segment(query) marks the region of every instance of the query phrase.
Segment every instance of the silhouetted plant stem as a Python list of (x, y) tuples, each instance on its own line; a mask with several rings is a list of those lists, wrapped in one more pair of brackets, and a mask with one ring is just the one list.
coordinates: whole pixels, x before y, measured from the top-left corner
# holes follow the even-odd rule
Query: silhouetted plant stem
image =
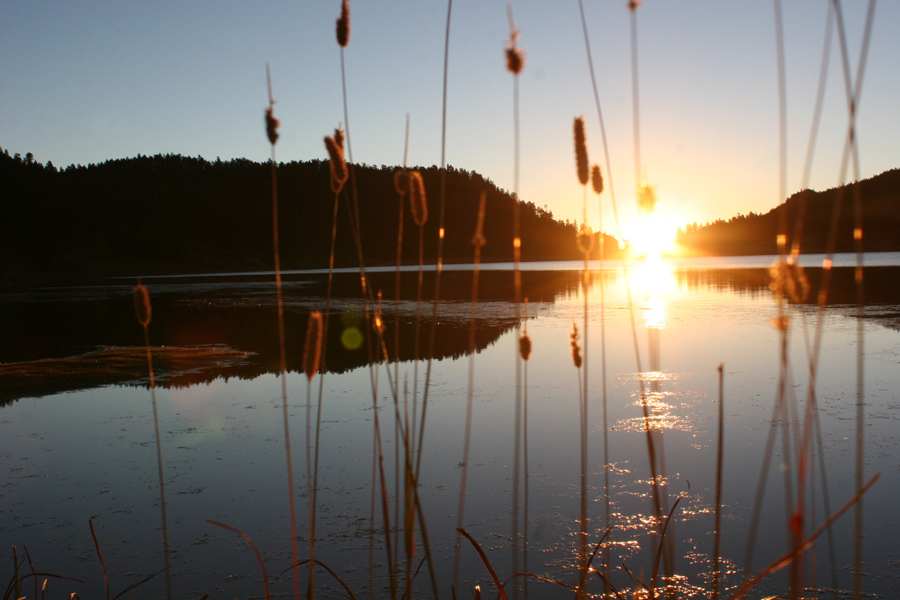
[[(408, 189), (408, 176), (406, 172), (409, 141), (409, 130), (410, 118), (408, 112), (405, 119), (404, 144), (402, 170), (395, 174), (395, 190), (398, 196), (397, 242), (395, 256), (395, 272), (394, 291), (395, 301), (399, 307), (401, 300), (401, 268), (403, 249), (405, 201)], [(400, 524), (400, 487), (401, 475), (399, 454), (400, 450), (400, 441), (399, 437), (402, 424), (395, 419), (394, 430), (394, 465), (395, 487), (394, 507), (395, 537), (394, 542), (395, 564), (398, 560)], [(394, 385), (399, 387), (400, 325), (399, 310), (396, 309), (394, 319)], [(402, 173), (399, 184), (397, 178), (397, 173)], [(409, 574), (409, 566), (407, 565), (407, 577)], [(407, 580), (407, 590), (410, 585)]]
[[(520, 139), (519, 76), (524, 65), (524, 54), (517, 48), (518, 32), (513, 16), (511, 0), (507, 4), (507, 14), (510, 32), (510, 38), (506, 51), (506, 67), (513, 77), (513, 126), (514, 130), (513, 149), (513, 230), (512, 243), (514, 270), (513, 275), (515, 312), (516, 312), (516, 343), (514, 347), (515, 375), (514, 406), (514, 440), (512, 489), (512, 571), (518, 572), (521, 551), (528, 552), (524, 548), (520, 549), (520, 514), (519, 516), (522, 430), (523, 414), (522, 416), (523, 383), (522, 379), (523, 361), (519, 346), (522, 319), (521, 302), (521, 275), (520, 268), (522, 241), (520, 219), (519, 196), (520, 168)], [(512, 591), (514, 600), (519, 596), (520, 586), (518, 581), (512, 581)], [(527, 579), (525, 582), (527, 595)]]
[(263, 585), (264, 599), (270, 600), (269, 581), (267, 570), (261, 553), (251, 537), (242, 530), (225, 523), (208, 519), (206, 523), (226, 530), (238, 535), (249, 549), (253, 552), (262, 578)]
[(715, 504), (713, 559), (712, 599), (717, 600), (719, 596), (720, 580), (720, 550), (721, 528), (722, 486), (724, 443), (724, 365), (720, 364), (717, 369), (718, 373), (718, 429), (716, 459)]
[(162, 455), (156, 392), (155, 377), (152, 359), (152, 352), (149, 340), (148, 326), (142, 326), (143, 332), (146, 358), (148, 371), (149, 387), (151, 396), (157, 464), (157, 469), (160, 505), (160, 514), (163, 548), (164, 577), (166, 589), (166, 598), (171, 600), (172, 596), (170, 549), (167, 513), (167, 505), (165, 489), (164, 464)]
[[(651, 490), (657, 523), (662, 523), (662, 506), (659, 491), (654, 444), (649, 427), (649, 413), (647, 409), (645, 386), (642, 375), (643, 371), (637, 335), (633, 296), (631, 290), (628, 260), (622, 255), (620, 259), (624, 277), (629, 313), (629, 320), (634, 354), (638, 379), (639, 390), (645, 427), (651, 476)], [(583, 0), (579, 0), (579, 9), (592, 89), (598, 120), (600, 127), (611, 204), (617, 231), (621, 231), (621, 223), (619, 217), (612, 169), (608, 143), (593, 61), (583, 4)], [(640, 181), (636, 175), (636, 182)]]
[[(270, 74), (268, 64), (266, 68), (268, 96), (268, 108), (266, 114), (266, 126), (271, 148), (270, 166), (271, 182), (271, 196), (273, 259), (275, 275), (277, 330), (279, 346), (279, 374), (281, 393), (285, 456), (286, 460), (292, 560), (296, 562), (299, 558), (298, 535), (291, 446), (288, 412), (288, 397), (287, 393), (284, 309), (280, 255), (277, 168), (275, 145), (278, 137), (277, 130), (279, 123), (273, 114), (274, 101), (272, 93)], [(294, 599), (300, 600), (300, 575), (295, 571), (292, 578)]]
[[(855, 278), (856, 290), (857, 339), (856, 348), (856, 420), (854, 482), (860, 499), (854, 508), (853, 537), (853, 589), (855, 598), (861, 598), (863, 589), (863, 522), (864, 510), (861, 492), (863, 486), (865, 446), (864, 432), (865, 424), (864, 335), (865, 298), (864, 291), (864, 240), (861, 190), (858, 184), (860, 173), (858, 141), (854, 134), (850, 139), (854, 186), (854, 228), (853, 235), (856, 258)], [(835, 0), (833, 4), (837, 20), (846, 95), (851, 126), (855, 123), (876, 5), (875, 0), (869, 0), (862, 45), (856, 76), (854, 94), (854, 83), (851, 78), (844, 22), (840, 3)]]
[(448, 0), (447, 7), (444, 44), (442, 90), (441, 139), (441, 160), (438, 231), (434, 293), (432, 305), (432, 321), (429, 340), (429, 349), (422, 400), (422, 408), (418, 430), (418, 446), (419, 450), (416, 454), (415, 480), (419, 481), (424, 434), (426, 419), (437, 323), (441, 279), (443, 268), (443, 249), (445, 234), (446, 172), (446, 140), (447, 118), (448, 78), (449, 46), (451, 21), (453, 0)]
[[(322, 330), (321, 363), (321, 371), (319, 375), (316, 417), (315, 442), (313, 465), (313, 479), (311, 501), (311, 533), (310, 538), (311, 550), (309, 558), (313, 562), (315, 558), (314, 550), (317, 522), (318, 477), (320, 449), (320, 437), (327, 355), (326, 351), (328, 335), (328, 328), (332, 303), (332, 296), (335, 254), (335, 249), (340, 199), (340, 189), (334, 193), (332, 208), (332, 220), (325, 302)], [(312, 587), (313, 577), (311, 573), (308, 585)], [(310, 572), (314, 571), (314, 563), (310, 562)]]
[(485, 195), (482, 191), (480, 199), (475, 231), (472, 241), (474, 247), (473, 270), (471, 289), (471, 297), (468, 313), (468, 368), (463, 449), (461, 466), (457, 516), (457, 533), (454, 547), (453, 570), (453, 591), (459, 590), (460, 543), (460, 533), (465, 524), (465, 505), (468, 474), (475, 379), (475, 359), (477, 322), (475, 313), (477, 308), (481, 251), (485, 243), (483, 232), (483, 228), (485, 212)]

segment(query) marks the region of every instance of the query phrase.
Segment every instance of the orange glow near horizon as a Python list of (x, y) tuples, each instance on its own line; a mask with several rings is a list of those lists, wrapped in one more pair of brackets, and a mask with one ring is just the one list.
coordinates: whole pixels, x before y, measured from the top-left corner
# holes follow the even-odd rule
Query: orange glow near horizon
[(652, 213), (637, 213), (623, 223), (621, 235), (629, 245), (631, 258), (640, 258), (655, 259), (665, 256), (673, 255), (678, 253), (677, 234), (679, 227), (683, 226), (683, 218), (658, 206)]

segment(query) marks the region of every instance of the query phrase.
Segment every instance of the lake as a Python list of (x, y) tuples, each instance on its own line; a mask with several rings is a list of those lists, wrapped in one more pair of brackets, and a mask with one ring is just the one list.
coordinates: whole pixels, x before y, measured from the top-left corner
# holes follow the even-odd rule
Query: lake
[[(611, 584), (624, 591), (651, 577), (657, 539), (645, 423), (649, 423), (657, 459), (659, 490), (668, 509), (681, 497), (667, 529), (669, 581), (680, 597), (706, 597), (713, 549), (719, 365), (724, 365), (724, 444), (721, 553), (727, 590), (741, 583), (756, 491), (779, 388), (780, 332), (771, 324), (777, 313), (768, 272), (773, 256), (636, 262), (625, 276), (618, 262), (593, 263), (587, 290), (590, 323), (585, 337), (580, 262), (524, 264), (525, 324), (533, 348), (527, 367), (528, 538), (527, 571), (575, 585), (579, 526), (580, 376), (572, 361), (569, 336), (575, 322), (588, 374), (586, 426), (589, 542), (598, 543), (606, 528), (601, 327), (605, 334)], [(398, 364), (372, 363), (358, 275), (352, 268), (337, 273), (325, 351), (318, 494), (317, 557), (339, 574), (360, 597), (390, 595), (380, 499), (373, 506), (373, 418), (380, 420), (389, 517), (397, 523), (397, 453), (393, 383), (402, 419), (419, 422), (432, 326), (435, 333), (419, 492), (441, 595), (450, 597), (471, 346), (475, 346), (473, 404), (465, 527), (482, 546), (502, 578), (526, 568), (524, 556), (513, 563), (512, 515), (524, 520), (524, 498), (513, 508), (517, 322), (509, 263), (482, 266), (478, 305), (470, 304), (472, 265), (447, 265), (435, 322), (432, 316), (433, 269), (424, 274), (424, 301), (416, 307), (417, 268), (404, 267), (397, 301), (392, 268), (370, 269), (369, 285), (384, 294), (385, 347)], [(51, 581), (50, 589), (98, 597), (103, 579), (87, 523), (91, 516), (109, 569), (113, 594), (164, 567), (154, 417), (141, 330), (135, 319), (130, 278), (0, 292), (0, 525), (4, 570), (11, 577), (9, 546), (27, 547), (36, 569), (86, 579), (85, 583)], [(230, 524), (252, 536), (264, 556), (275, 597), (289, 597), (291, 550), (274, 286), (269, 273), (227, 273), (144, 278), (154, 304), (149, 336), (153, 350), (173, 592), (176, 597), (263, 597), (256, 561), (236, 535), (206, 523), (209, 518)], [(900, 594), (900, 296), (900, 253), (866, 254), (866, 306), (861, 320), (865, 343), (865, 474), (881, 478), (864, 497), (864, 590), (881, 599)], [(811, 463), (805, 531), (811, 531), (832, 512), (854, 496), (857, 333), (853, 256), (837, 255), (826, 308), (817, 384), (822, 452)], [(324, 270), (285, 273), (287, 391), (301, 557), (306, 556), (306, 521), (309, 502), (307, 418), (314, 422), (320, 374), (309, 387), (302, 360), (308, 314), (324, 307)], [(814, 335), (822, 256), (803, 256), (813, 299), (792, 304), (786, 396), (792, 436), (803, 418), (808, 380), (807, 339)], [(824, 534), (802, 563), (809, 597), (829, 597), (835, 576), (840, 590), (853, 590), (853, 510), (834, 523), (832, 551)], [(756, 572), (789, 550), (781, 433), (776, 435), (753, 557)], [(463, 590), (491, 580), (469, 543), (463, 542), (460, 567)], [(764, 582), (750, 597), (786, 592), (788, 568)], [(315, 577), (320, 598), (344, 597), (341, 587), (321, 569)], [(531, 580), (527, 589), (533, 597), (572, 597), (558, 585)], [(160, 573), (133, 594), (139, 597), (164, 597), (165, 577)], [(403, 579), (403, 534), (391, 531), (400, 583)], [(428, 568), (423, 566), (414, 581), (417, 597), (430, 595)], [(642, 371), (636, 367), (629, 289)], [(600, 578), (590, 578), (588, 591), (603, 593)], [(373, 409), (372, 381), (377, 384), (377, 411)], [(423, 558), (420, 537), (413, 566)]]

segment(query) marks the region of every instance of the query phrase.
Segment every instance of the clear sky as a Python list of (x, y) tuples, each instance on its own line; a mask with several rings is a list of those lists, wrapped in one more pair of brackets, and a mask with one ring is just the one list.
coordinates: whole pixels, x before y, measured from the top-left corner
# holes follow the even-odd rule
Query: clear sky
[[(278, 148), (281, 161), (325, 157), (322, 137), (341, 121), (338, 49), (333, 35), (339, 0), (245, 2), (234, 0), (85, 1), (8, 0), (0, 10), (0, 146), (61, 165), (158, 152), (264, 160), (269, 155), (261, 118), (266, 101), (264, 63), (271, 63), (282, 135)], [(772, 2), (764, 0), (645, 0), (639, 12), (643, 147), (646, 180), (656, 186), (661, 209), (685, 221), (702, 221), (748, 211), (766, 211), (778, 202), (776, 69)], [(439, 163), (441, 69), (445, 0), (353, 0), (352, 39), (347, 52), (353, 149), (357, 162), (394, 165), (401, 160), (404, 114), (411, 113), (411, 163), (425, 165)], [(601, 159), (600, 135), (590, 90), (576, 0), (514, 0), (513, 5), (527, 59), (521, 82), (522, 122), (521, 197), (573, 220), (580, 215), (581, 194), (575, 175), (571, 135), (572, 117), (584, 114), (592, 163)], [(512, 185), (512, 84), (501, 53), (508, 35), (505, 0), (455, 0), (453, 13), (450, 65), (448, 160), (453, 166), (479, 171), (506, 189)], [(882, 0), (878, 5), (859, 118), (862, 170), (865, 177), (900, 165), (900, 2)], [(626, 219), (633, 204), (633, 190), (628, 18), (624, 0), (585, 0), (610, 142), (616, 186)], [(798, 189), (813, 104), (827, 6), (824, 0), (784, 1), (789, 113), (789, 192)], [(837, 45), (833, 46), (823, 125), (811, 186), (820, 189), (835, 186), (847, 116)], [(843, 1), (852, 61), (858, 55), (866, 2)]]

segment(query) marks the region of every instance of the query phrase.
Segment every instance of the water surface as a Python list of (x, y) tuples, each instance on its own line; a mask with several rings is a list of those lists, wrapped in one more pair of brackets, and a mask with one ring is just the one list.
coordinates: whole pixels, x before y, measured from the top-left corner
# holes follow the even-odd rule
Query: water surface
[[(589, 326), (585, 340), (580, 263), (528, 263), (522, 276), (533, 353), (528, 363), (529, 570), (574, 583), (573, 555), (577, 542), (579, 451), (578, 373), (570, 360), (569, 333), (577, 322), (589, 370), (588, 409), (591, 540), (604, 532), (601, 328), (605, 334), (613, 583), (622, 589), (632, 585), (621, 564), (649, 579), (652, 557), (652, 502), (639, 379), (646, 383), (651, 425), (665, 471), (663, 491), (670, 504), (683, 495), (668, 534), (674, 542), (674, 567), (684, 596), (706, 582), (712, 548), (718, 364), (725, 372), (725, 466), (722, 552), (732, 587), (744, 562), (749, 520), (778, 386), (779, 340), (767, 269), (772, 257), (743, 257), (632, 265), (627, 279), (617, 263), (595, 263), (588, 288)], [(102, 583), (86, 521), (92, 514), (111, 569), (114, 592), (162, 567), (158, 481), (152, 410), (140, 329), (134, 319), (130, 279), (0, 293), (0, 458), (0, 536), (6, 546), (27, 544), (38, 569), (87, 578), (70, 588), (94, 595)], [(254, 536), (275, 575), (291, 562), (273, 284), (267, 273), (230, 273), (147, 278), (154, 304), (150, 335), (160, 387), (157, 391), (175, 595), (260, 596), (262, 586), (252, 557), (236, 538), (205, 523), (210, 518), (234, 524)], [(484, 266), (477, 307), (470, 304), (471, 265), (447, 266), (435, 322), (430, 301), (416, 308), (416, 269), (404, 269), (398, 302), (391, 269), (372, 269), (369, 284), (383, 291), (387, 349), (399, 348), (398, 382), (410, 412), (420, 415), (425, 361), (415, 362), (416, 314), (420, 314), (420, 355), (425, 356), (432, 324), (436, 333), (423, 456), (421, 495), (443, 592), (450, 584), (469, 359), (469, 315), (476, 323), (474, 411), (466, 527), (481, 542), (501, 574), (510, 574), (516, 318), (508, 263)], [(350, 269), (338, 275), (326, 349), (319, 499), (319, 555), (362, 595), (368, 584), (373, 409), (370, 376), (376, 375), (389, 492), (394, 493), (393, 399), (385, 367), (370, 361), (358, 275)], [(900, 485), (900, 396), (900, 254), (866, 255), (865, 360), (865, 471), (882, 477), (865, 499), (865, 590), (891, 599), (900, 587), (900, 520), (895, 507)], [(837, 256), (827, 305), (817, 387), (829, 498), (832, 511), (852, 497), (855, 440), (857, 324), (851, 256)], [(305, 542), (308, 391), (301, 361), (308, 312), (324, 308), (322, 271), (289, 272), (285, 282), (289, 405), (302, 550)], [(754, 564), (758, 569), (786, 551), (783, 462), (779, 442), (769, 476)], [(807, 391), (806, 335), (813, 336), (817, 309), (811, 304), (791, 304), (789, 397), (801, 414)], [(852, 586), (852, 517), (848, 515), (834, 526), (836, 571), (841, 589)], [(806, 564), (808, 581), (826, 589), (832, 582), (825, 536)], [(467, 586), (489, 581), (474, 552), (464, 546), (462, 572)], [(381, 533), (374, 537), (378, 595), (387, 594), (386, 560)], [(816, 466), (810, 523), (824, 519), (823, 474)], [(821, 280), (821, 256), (803, 258), (814, 296)], [(642, 372), (636, 367), (627, 290), (631, 289)], [(341, 597), (338, 587), (323, 574), (318, 577), (322, 597)], [(540, 597), (571, 596), (550, 585), (531, 583)], [(785, 591), (785, 579), (775, 577), (756, 596)], [(143, 594), (162, 595), (162, 576), (146, 584)], [(424, 568), (415, 582), (421, 596), (430, 588)], [(278, 593), (290, 592), (290, 576), (272, 581)], [(434, 273), (424, 275), (425, 298), (431, 295)]]

